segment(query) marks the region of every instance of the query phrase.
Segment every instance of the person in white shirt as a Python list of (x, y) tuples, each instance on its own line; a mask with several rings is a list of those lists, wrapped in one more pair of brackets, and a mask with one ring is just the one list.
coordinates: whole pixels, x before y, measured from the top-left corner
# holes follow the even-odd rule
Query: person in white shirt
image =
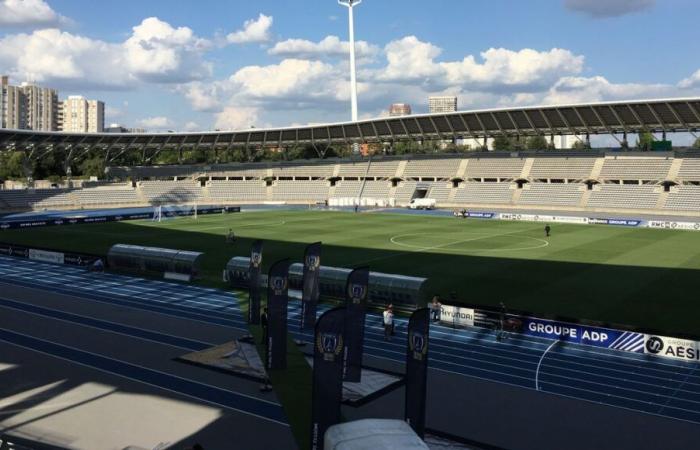
[(383, 313), (384, 335), (385, 340), (389, 341), (393, 333), (394, 321), (393, 306), (391, 303)]

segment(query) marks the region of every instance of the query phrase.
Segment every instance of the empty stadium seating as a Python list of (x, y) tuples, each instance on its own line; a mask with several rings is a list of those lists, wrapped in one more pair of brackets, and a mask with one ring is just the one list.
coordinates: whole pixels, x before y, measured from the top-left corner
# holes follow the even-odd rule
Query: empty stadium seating
[(669, 193), (667, 200), (663, 209), (679, 211), (689, 211), (700, 212), (700, 186), (679, 186), (673, 192)]
[(455, 203), (462, 204), (510, 204), (513, 193), (510, 183), (476, 183), (471, 182), (464, 183), (456, 190), (455, 197)]
[(362, 193), (362, 198), (388, 199), (389, 197), (391, 187), (389, 182), (385, 181), (367, 181), (364, 186)]
[(683, 159), (681, 167), (678, 176), (679, 179), (686, 181), (700, 181), (700, 158), (689, 158), (687, 159)]
[(405, 170), (403, 176), (407, 178), (440, 178), (449, 179), (455, 177), (461, 162), (461, 159), (453, 158), (448, 159), (425, 159), (409, 160)]
[(600, 175), (600, 179), (628, 180), (665, 180), (671, 166), (672, 160), (664, 158), (641, 158), (615, 157), (613, 158), (606, 158)]
[(586, 179), (590, 177), (596, 158), (564, 158), (545, 157), (541, 158), (535, 158), (528, 177), (535, 179)]
[(659, 193), (655, 192), (656, 187), (647, 185), (642, 186), (605, 184), (597, 186), (593, 190), (587, 204), (588, 207), (612, 209), (654, 209), (659, 198)]
[[(675, 158), (653, 154), (592, 154), (589, 158), (581, 154), (549, 154), (487, 155), (477, 153), (452, 157), (384, 158), (351, 161), (329, 160), (308, 162), (260, 163), (184, 167), (192, 175), (184, 180), (153, 181), (146, 180), (133, 183), (84, 182), (81, 189), (44, 189), (0, 190), (0, 211), (39, 209), (73, 209), (173, 203), (249, 203), (282, 202), (299, 203), (322, 202), (331, 198), (354, 198), (394, 200), (398, 206), (408, 204), (418, 191), (445, 207), (483, 205), (544, 209), (583, 208), (596, 211), (639, 210), (669, 214), (700, 214), (700, 186), (691, 185), (700, 181), (700, 158), (693, 154)], [(158, 167), (140, 167), (138, 171), (149, 174), (152, 179), (164, 179)], [(663, 193), (662, 183), (670, 178), (679, 184), (667, 194)], [(582, 180), (597, 179), (601, 182), (589, 192)], [(456, 178), (467, 180), (455, 188), (451, 182)], [(512, 180), (524, 178), (522, 190)], [(570, 180), (567, 184), (545, 180)], [(207, 179), (205, 188), (198, 180)], [(391, 180), (400, 179), (394, 188)], [(168, 166), (168, 174), (176, 169)], [(632, 180), (619, 184), (619, 180)]]
[(208, 183), (209, 196), (211, 200), (220, 202), (239, 201), (246, 202), (265, 201), (267, 198), (267, 190), (265, 182), (257, 180), (243, 181), (230, 180), (212, 181)]
[(272, 200), (279, 201), (285, 201), (304, 202), (309, 201), (320, 202), (328, 199), (329, 193), (329, 186), (327, 181), (291, 181), (279, 180), (272, 186)]
[(202, 200), (201, 189), (198, 183), (190, 181), (145, 181), (140, 183), (140, 187), (145, 197), (152, 203), (185, 203), (198, 202)]
[(523, 158), (471, 158), (468, 163), (465, 178), (518, 178), (522, 171), (525, 161)]
[(586, 185), (576, 184), (565, 184), (531, 183), (522, 190), (517, 204), (524, 205), (563, 206), (568, 206), (577, 207), (581, 200)]

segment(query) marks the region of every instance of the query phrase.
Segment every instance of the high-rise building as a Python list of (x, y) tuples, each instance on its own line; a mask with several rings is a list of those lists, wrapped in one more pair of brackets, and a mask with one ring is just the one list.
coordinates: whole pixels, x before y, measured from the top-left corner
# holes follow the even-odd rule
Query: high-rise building
[(429, 99), (429, 113), (446, 113), (453, 112), (457, 111), (457, 96), (430, 96)]
[(17, 129), (24, 128), (24, 115), (22, 97), (22, 91), (18, 86), (9, 86), (9, 80), (7, 76), (2, 76), (0, 79), (0, 128)]
[(104, 132), (104, 103), (97, 100), (87, 100), (80, 96), (70, 96), (62, 102), (61, 115), (61, 122), (58, 129), (65, 132), (88, 133)]
[(393, 117), (410, 115), (412, 111), (411, 106), (405, 103), (395, 103), (390, 106), (389, 111), (389, 115)]
[(26, 129), (40, 131), (57, 131), (59, 103), (57, 90), (45, 88), (23, 82), (20, 86), (11, 86), (7, 76), (1, 76), (0, 81), (1, 92), (0, 105), (0, 128)]
[(59, 105), (58, 98), (58, 94), (55, 89), (45, 88), (23, 82), (20, 86), (24, 97), (25, 117), (25, 128), (37, 131), (56, 131), (58, 128), (58, 111)]

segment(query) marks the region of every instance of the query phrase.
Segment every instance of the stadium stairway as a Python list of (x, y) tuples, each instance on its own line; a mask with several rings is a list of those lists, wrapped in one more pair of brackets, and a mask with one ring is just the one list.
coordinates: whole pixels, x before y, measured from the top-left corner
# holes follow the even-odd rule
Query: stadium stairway
[(592, 193), (592, 190), (586, 189), (583, 193), (580, 201), (578, 205), (578, 207), (583, 208), (585, 208), (587, 205)]
[(666, 177), (666, 179), (671, 181), (675, 181), (678, 179), (681, 168), (684, 160), (680, 158), (677, 158), (673, 160), (673, 161)]
[[(529, 179), (531, 170), (534, 164), (535, 159), (533, 158), (526, 158), (525, 162), (522, 169), (520, 176), (521, 179)], [(514, 198), (513, 202), (517, 202), (517, 199)]]
[(403, 178), (408, 161), (404, 160), (401, 160), (397, 168), (397, 170), (395, 174), (395, 178)]
[[(470, 160), (468, 159), (462, 159), (459, 166), (455, 177), (463, 180), (465, 179), (467, 167)], [(451, 195), (452, 199), (455, 195)]]
[(597, 158), (594, 164), (590, 174), (589, 178), (593, 180), (598, 180), (602, 172), (603, 167), (605, 162), (605, 158)]

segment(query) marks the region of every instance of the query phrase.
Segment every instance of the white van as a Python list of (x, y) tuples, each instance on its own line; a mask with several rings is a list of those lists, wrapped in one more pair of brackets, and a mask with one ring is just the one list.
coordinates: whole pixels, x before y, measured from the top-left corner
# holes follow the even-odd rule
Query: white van
[(409, 208), (414, 209), (418, 210), (420, 209), (431, 210), (436, 207), (436, 200), (427, 198), (416, 198), (410, 201)]

